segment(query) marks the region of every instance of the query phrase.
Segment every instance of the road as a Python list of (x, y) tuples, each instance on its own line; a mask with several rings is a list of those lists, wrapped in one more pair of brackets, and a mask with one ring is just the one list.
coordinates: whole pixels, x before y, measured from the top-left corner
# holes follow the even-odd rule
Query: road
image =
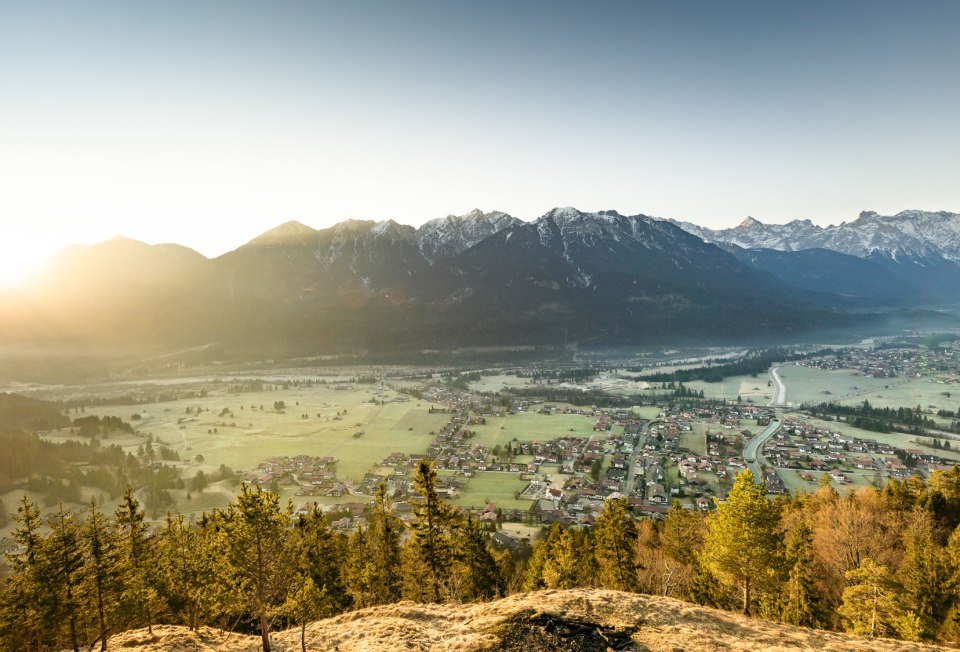
[(770, 403), (771, 406), (781, 406), (785, 404), (786, 398), (786, 387), (778, 373), (779, 367), (774, 365), (769, 372), (776, 388), (775, 398)]
[(636, 472), (637, 459), (637, 454), (642, 451), (647, 439), (647, 433), (650, 427), (656, 421), (651, 421), (644, 424), (640, 429), (644, 434), (639, 435), (637, 443), (629, 457), (628, 473), (624, 487), (624, 494), (629, 496), (633, 490)]
[(755, 481), (762, 484), (763, 478), (758, 462), (758, 456), (762, 458), (760, 451), (764, 443), (774, 434), (778, 431), (781, 425), (781, 421), (777, 420), (771, 420), (770, 424), (748, 441), (743, 450), (743, 457), (748, 467), (754, 475)]

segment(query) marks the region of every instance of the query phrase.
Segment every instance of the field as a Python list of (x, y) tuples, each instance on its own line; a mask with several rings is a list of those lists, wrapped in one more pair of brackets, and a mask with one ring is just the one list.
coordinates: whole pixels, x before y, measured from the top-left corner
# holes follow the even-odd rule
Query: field
[(533, 503), (528, 500), (517, 500), (514, 496), (527, 485), (526, 481), (519, 478), (517, 474), (495, 472), (482, 472), (469, 479), (464, 490), (458, 498), (452, 501), (456, 506), (481, 508), (490, 501), (500, 508), (507, 509), (518, 508), (527, 510)]
[(946, 459), (956, 460), (960, 461), (960, 450), (945, 450), (935, 449), (928, 443), (932, 443), (932, 439), (901, 433), (880, 433), (863, 430), (842, 422), (827, 421), (794, 414), (793, 416), (798, 417), (809, 423), (819, 427), (839, 432), (867, 440), (871, 440), (905, 449), (918, 449), (937, 454)]
[[(821, 472), (815, 471), (809, 472), (813, 480), (807, 481), (800, 477), (800, 471), (778, 468), (777, 471), (788, 491), (792, 492), (803, 492), (812, 493), (819, 487)], [(845, 469), (844, 473), (853, 481), (848, 484), (839, 484), (833, 481), (831, 485), (840, 495), (862, 487), (873, 487), (872, 481), (875, 476), (875, 472), (851, 471)]]
[(520, 378), (513, 374), (482, 375), (480, 380), (471, 382), (469, 386), (472, 391), (479, 392), (498, 392), (505, 389), (531, 386), (531, 378)]
[[(202, 456), (206, 464), (225, 464), (236, 470), (250, 470), (266, 458), (299, 454), (336, 457), (339, 461), (337, 472), (340, 478), (359, 480), (372, 466), (392, 452), (423, 453), (433, 438), (431, 431), (439, 430), (449, 418), (445, 415), (428, 413), (429, 405), (386, 390), (383, 405), (371, 403), (371, 399), (380, 397), (373, 386), (355, 385), (350, 389), (338, 391), (326, 384), (312, 387), (241, 394), (212, 393), (205, 397), (137, 407), (113, 407), (97, 409), (96, 413), (116, 415), (129, 420), (135, 410), (142, 416), (135, 427), (165, 441), (186, 460)], [(273, 410), (274, 401), (283, 401), (286, 407), (282, 412)], [(203, 409), (197, 417), (196, 408)], [(194, 414), (185, 413), (189, 407)]]
[(586, 416), (574, 414), (559, 414), (547, 415), (536, 412), (525, 412), (501, 417), (487, 417), (486, 425), (468, 426), (478, 434), (470, 443), (489, 446), (504, 445), (515, 438), (521, 440), (548, 441), (570, 435), (587, 436), (593, 435), (594, 420)]
[(703, 391), (706, 398), (736, 400), (739, 395), (744, 402), (750, 402), (760, 405), (769, 403), (772, 397), (773, 390), (767, 386), (771, 379), (768, 374), (764, 373), (755, 377), (747, 375), (726, 377), (723, 381), (717, 382), (692, 381), (684, 384), (690, 389), (697, 391)]
[(658, 418), (661, 411), (659, 407), (653, 406), (643, 406), (641, 407), (634, 408), (634, 412), (639, 418), (651, 420)]
[(796, 365), (785, 365), (780, 367), (779, 374), (786, 387), (787, 402), (791, 404), (831, 402), (861, 402), (866, 398), (873, 402), (873, 396), (892, 392), (899, 385), (906, 383), (906, 379), (880, 379), (860, 375), (848, 370), (827, 371), (815, 368)]

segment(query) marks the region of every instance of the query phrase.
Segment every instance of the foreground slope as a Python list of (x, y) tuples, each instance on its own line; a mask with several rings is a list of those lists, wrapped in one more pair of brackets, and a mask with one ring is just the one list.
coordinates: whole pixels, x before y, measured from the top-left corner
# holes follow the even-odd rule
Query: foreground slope
[[(786, 626), (666, 598), (604, 590), (577, 589), (514, 595), (495, 602), (464, 605), (426, 605), (407, 602), (353, 612), (311, 624), (306, 631), (308, 650), (472, 650), (476, 651), (517, 650), (528, 652), (555, 650), (603, 650), (674, 651), (764, 650), (893, 651), (947, 649), (898, 641), (853, 637), (831, 632)], [(110, 649), (153, 651), (186, 651), (233, 652), (259, 649), (259, 638), (205, 629), (195, 633), (178, 627), (156, 627), (152, 635), (141, 629), (110, 638)], [(300, 630), (291, 630), (273, 635), (276, 650), (300, 650)]]

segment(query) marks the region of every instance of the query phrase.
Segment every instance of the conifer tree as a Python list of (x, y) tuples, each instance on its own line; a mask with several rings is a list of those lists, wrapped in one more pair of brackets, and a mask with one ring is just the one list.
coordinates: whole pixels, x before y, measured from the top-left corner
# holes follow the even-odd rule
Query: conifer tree
[(54, 592), (57, 608), (54, 622), (66, 624), (71, 648), (75, 652), (79, 652), (79, 641), (78, 618), (82, 607), (81, 598), (82, 576), (84, 560), (80, 527), (71, 515), (67, 513), (61, 503), (58, 511), (50, 518), (51, 534), (49, 540), (49, 551), (52, 573), (49, 581)]
[(497, 563), (488, 546), (488, 537), (481, 529), (478, 521), (468, 517), (457, 530), (454, 558), (455, 562), (452, 575), (460, 579), (457, 583), (459, 588), (457, 597), (460, 601), (471, 602), (492, 599), (501, 594), (503, 586), (498, 570)]
[(637, 575), (636, 552), (635, 543), (637, 536), (635, 524), (628, 515), (626, 499), (610, 499), (605, 502), (604, 507), (597, 519), (594, 531), (595, 552), (598, 568), (599, 581), (606, 588), (624, 591), (631, 591), (636, 589), (638, 579)]
[(400, 600), (402, 588), (402, 575), (400, 541), (403, 525), (393, 512), (392, 507), (386, 495), (386, 486), (381, 484), (375, 496), (370, 515), (368, 529), (359, 528), (351, 537), (348, 547), (346, 570), (347, 584), (358, 608), (391, 603)]
[(300, 627), (300, 640), (302, 652), (307, 652), (306, 639), (306, 627), (308, 623), (324, 617), (326, 609), (325, 605), (329, 602), (330, 595), (326, 588), (317, 586), (309, 573), (304, 573), (298, 570), (291, 584), (292, 589), (279, 611), (294, 623)]
[(236, 597), (231, 594), (229, 572), (222, 542), (222, 535), (210, 519), (204, 519), (197, 527), (187, 523), (182, 514), (175, 516), (168, 514), (164, 527), (159, 534), (156, 547), (156, 587), (163, 601), (171, 611), (175, 622), (181, 622), (195, 631), (203, 621), (222, 610), (222, 606), (236, 601)]
[(660, 537), (661, 545), (665, 554), (674, 560), (682, 564), (692, 565), (696, 563), (696, 554), (702, 547), (706, 528), (703, 517), (691, 510), (685, 509), (678, 501), (674, 501), (665, 519)]
[(131, 487), (127, 484), (121, 503), (116, 510), (115, 516), (120, 552), (120, 571), (122, 579), (122, 592), (120, 601), (124, 610), (124, 625), (128, 627), (141, 626), (146, 623), (148, 631), (152, 632), (153, 612), (160, 596), (154, 587), (155, 582), (154, 541), (150, 538), (144, 518), (144, 512), (136, 498)]
[(931, 638), (937, 633), (944, 621), (948, 611), (956, 596), (956, 586), (948, 563), (947, 552), (935, 542), (931, 524), (925, 514), (917, 514), (904, 533), (904, 557), (897, 574), (905, 592), (905, 602), (919, 619), (924, 637)]
[(742, 611), (750, 616), (754, 587), (769, 588), (781, 565), (783, 540), (779, 530), (779, 515), (775, 507), (766, 500), (763, 487), (755, 483), (753, 475), (747, 468), (737, 476), (726, 501), (718, 505), (716, 514), (708, 521), (708, 530), (701, 556), (702, 562), (722, 583), (740, 588), (742, 595)]
[(523, 591), (527, 592), (539, 590), (546, 586), (544, 576), (545, 567), (552, 553), (552, 549), (559, 538), (564, 528), (559, 523), (555, 523), (550, 526), (546, 536), (535, 542), (531, 555), (526, 567)]
[(111, 623), (121, 586), (120, 553), (116, 531), (94, 500), (89, 509), (84, 529), (87, 551), (87, 591), (95, 604), (98, 627), (98, 636), (101, 652), (106, 652), (107, 642), (111, 629)]
[(51, 604), (46, 577), (47, 571), (43, 537), (41, 533), (42, 522), (39, 510), (24, 494), (18, 506), (15, 518), (16, 526), (11, 535), (17, 552), (8, 553), (7, 558), (10, 568), (10, 576), (6, 579), (9, 590), (4, 607), (4, 621), (10, 638), (17, 641), (18, 647), (28, 650), (43, 647), (45, 624), (50, 613)]
[(438, 603), (443, 597), (443, 585), (449, 574), (452, 561), (452, 543), (450, 532), (453, 515), (448, 507), (438, 496), (436, 484), (437, 480), (436, 472), (430, 461), (422, 460), (418, 465), (413, 484), (419, 494), (419, 498), (413, 502), (415, 519), (411, 525), (411, 537), (406, 546), (404, 564), (405, 575), (404, 594), (416, 600)]
[(300, 596), (297, 601), (302, 604), (306, 597), (311, 595), (319, 601), (310, 611), (315, 614), (314, 619), (336, 615), (350, 607), (351, 600), (343, 580), (341, 571), (346, 555), (346, 541), (344, 536), (331, 530), (327, 519), (315, 503), (311, 511), (298, 517), (294, 529), (291, 543), (292, 551), (290, 562), (296, 569), (299, 576), (294, 578), (294, 583), (305, 584), (308, 578), (314, 589), (299, 590)]
[(570, 589), (579, 585), (579, 561), (573, 535), (567, 528), (559, 529), (559, 535), (553, 543), (544, 564), (543, 571), (543, 583), (547, 588), (560, 589)]
[(229, 568), (239, 601), (238, 607), (258, 621), (263, 652), (270, 652), (271, 646), (269, 635), (279, 608), (286, 599), (293, 568), (289, 543), (292, 504), (281, 510), (277, 494), (244, 484), (239, 495), (218, 518), (225, 535), (224, 541)]
[(812, 532), (806, 521), (802, 521), (794, 528), (787, 546), (786, 560), (789, 571), (782, 614), (783, 621), (789, 624), (808, 627), (820, 627), (819, 608), (820, 598), (816, 590), (813, 575), (813, 553)]
[(901, 589), (894, 581), (888, 568), (866, 557), (859, 568), (846, 572), (846, 578), (849, 584), (843, 593), (842, 604), (838, 610), (839, 615), (843, 618), (846, 630), (854, 634), (872, 636), (898, 636), (910, 640), (917, 640), (921, 634), (920, 621), (916, 614), (910, 611), (902, 600)]

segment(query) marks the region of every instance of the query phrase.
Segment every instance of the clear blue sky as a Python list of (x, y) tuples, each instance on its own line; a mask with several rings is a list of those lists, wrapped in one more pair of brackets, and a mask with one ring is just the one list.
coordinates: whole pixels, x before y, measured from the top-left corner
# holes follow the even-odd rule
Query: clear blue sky
[(35, 258), (71, 241), (95, 242), (119, 233), (151, 242), (175, 240), (209, 254), (220, 253), (289, 218), (319, 227), (347, 218), (396, 219), (413, 225), (444, 214), (496, 208), (529, 220), (556, 206), (640, 212), (718, 227), (733, 225), (749, 214), (767, 222), (806, 217), (823, 224), (855, 218), (859, 210), (960, 209), (960, 1), (666, 2), (312, 2), (32, 1), (0, 4), (0, 211), (6, 232), (0, 260)]

